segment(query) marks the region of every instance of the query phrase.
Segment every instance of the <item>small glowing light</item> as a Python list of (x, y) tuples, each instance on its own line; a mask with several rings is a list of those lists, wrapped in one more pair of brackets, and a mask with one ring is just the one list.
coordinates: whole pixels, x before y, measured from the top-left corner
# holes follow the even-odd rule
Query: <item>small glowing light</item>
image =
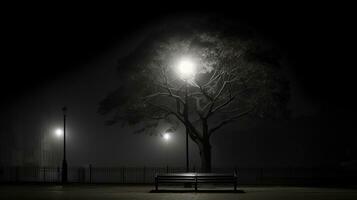
[(163, 136), (163, 137), (167, 142), (170, 138), (171, 137), (169, 133), (165, 133)]
[(183, 79), (187, 79), (192, 78), (195, 76), (196, 70), (195, 64), (190, 60), (186, 58), (181, 60), (178, 65), (178, 71), (180, 75)]
[(56, 136), (60, 137), (60, 135), (61, 137), (63, 133), (62, 129), (56, 129), (55, 132)]

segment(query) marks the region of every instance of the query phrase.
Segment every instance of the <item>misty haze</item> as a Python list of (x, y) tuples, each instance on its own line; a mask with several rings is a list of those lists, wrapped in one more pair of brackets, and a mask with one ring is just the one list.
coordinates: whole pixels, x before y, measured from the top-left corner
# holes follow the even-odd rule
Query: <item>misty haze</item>
[[(234, 174), (241, 192), (248, 194), (255, 191), (243, 185), (275, 185), (324, 186), (333, 184), (352, 187), (357, 170), (357, 151), (352, 108), (354, 103), (351, 65), (344, 57), (351, 57), (340, 51), (349, 41), (349, 36), (340, 33), (342, 24), (334, 24), (328, 15), (316, 25), (314, 14), (310, 13), (303, 17), (277, 9), (274, 15), (263, 10), (254, 16), (229, 10), (215, 12), (194, 11), (160, 12), (141, 12), (142, 16), (129, 17), (124, 12), (113, 16), (89, 17), (84, 20), (76, 16), (66, 19), (55, 15), (50, 17), (50, 23), (44, 18), (32, 15), (15, 19), (16, 23), (8, 21), (8, 39), (5, 43), (6, 59), (2, 64), (0, 140), (0, 183), (6, 187), (8, 183), (45, 183), (63, 184), (70, 183), (90, 184), (109, 183), (155, 185), (166, 174), (201, 173), (222, 178), (224, 174)], [(192, 186), (185, 183), (185, 191)], [(9, 199), (12, 194), (3, 193)], [(139, 192), (148, 190), (140, 187)]]

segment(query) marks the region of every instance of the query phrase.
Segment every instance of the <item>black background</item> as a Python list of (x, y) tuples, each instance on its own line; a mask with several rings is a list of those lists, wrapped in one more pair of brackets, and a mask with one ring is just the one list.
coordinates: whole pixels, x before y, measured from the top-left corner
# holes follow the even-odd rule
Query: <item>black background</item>
[(307, 93), (316, 100), (342, 108), (351, 107), (354, 81), (354, 75), (353, 70), (355, 66), (353, 62), (354, 50), (353, 17), (348, 5), (304, 4), (254, 4), (250, 5), (238, 3), (214, 5), (210, 3), (193, 5), (182, 2), (178, 5), (168, 5), (161, 3), (150, 5), (135, 6), (131, 5), (120, 5), (97, 9), (81, 7), (76, 8), (52, 6), (45, 8), (39, 6), (18, 8), (13, 6), (4, 15), (2, 29), (2, 46), (4, 58), (2, 62), (1, 82), (2, 100), (11, 101), (22, 93), (45, 84), (50, 81), (61, 77), (75, 68), (106, 51), (123, 38), (159, 19), (175, 15), (182, 15), (196, 13), (213, 13), (222, 15), (230, 19), (244, 22), (254, 27), (283, 47), (293, 62), (293, 69), (296, 73), (299, 81)]

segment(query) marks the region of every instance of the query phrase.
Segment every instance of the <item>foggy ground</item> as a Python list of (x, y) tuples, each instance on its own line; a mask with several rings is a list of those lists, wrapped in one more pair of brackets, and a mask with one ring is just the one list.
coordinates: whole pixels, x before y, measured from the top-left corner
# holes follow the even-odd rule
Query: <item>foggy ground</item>
[(233, 199), (247, 200), (254, 199), (263, 199), (267, 200), (272, 199), (287, 199), (291, 200), (304, 199), (324, 200), (333, 199), (357, 199), (357, 189), (328, 188), (289, 187), (241, 187), (238, 189), (245, 192), (232, 193), (230, 188), (215, 187), (209, 186), (201, 188), (206, 190), (197, 193), (181, 190), (183, 188), (162, 188), (171, 190), (167, 192), (155, 193), (151, 193), (153, 186), (129, 186), (107, 185), (70, 185), (65, 187), (52, 185), (0, 185), (0, 200), (15, 199), (115, 199), (119, 200), (124, 199), (146, 199), (168, 199), (172, 200), (189, 199), (193, 199), (198, 200), (202, 199), (209, 200), (222, 199), (226, 200)]

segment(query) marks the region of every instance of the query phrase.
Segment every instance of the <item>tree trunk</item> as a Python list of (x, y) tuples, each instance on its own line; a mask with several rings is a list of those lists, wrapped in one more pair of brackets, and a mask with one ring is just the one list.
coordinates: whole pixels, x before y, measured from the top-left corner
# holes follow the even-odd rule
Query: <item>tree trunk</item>
[(199, 141), (198, 147), (199, 146), (201, 161), (201, 168), (203, 171), (204, 172), (211, 172), (211, 147), (209, 139), (208, 128), (207, 118), (201, 118), (202, 128), (202, 139), (203, 140)]
[(211, 145), (209, 143), (208, 137), (207, 139), (198, 145), (199, 146), (201, 161), (201, 168), (203, 171), (204, 172), (211, 172)]

